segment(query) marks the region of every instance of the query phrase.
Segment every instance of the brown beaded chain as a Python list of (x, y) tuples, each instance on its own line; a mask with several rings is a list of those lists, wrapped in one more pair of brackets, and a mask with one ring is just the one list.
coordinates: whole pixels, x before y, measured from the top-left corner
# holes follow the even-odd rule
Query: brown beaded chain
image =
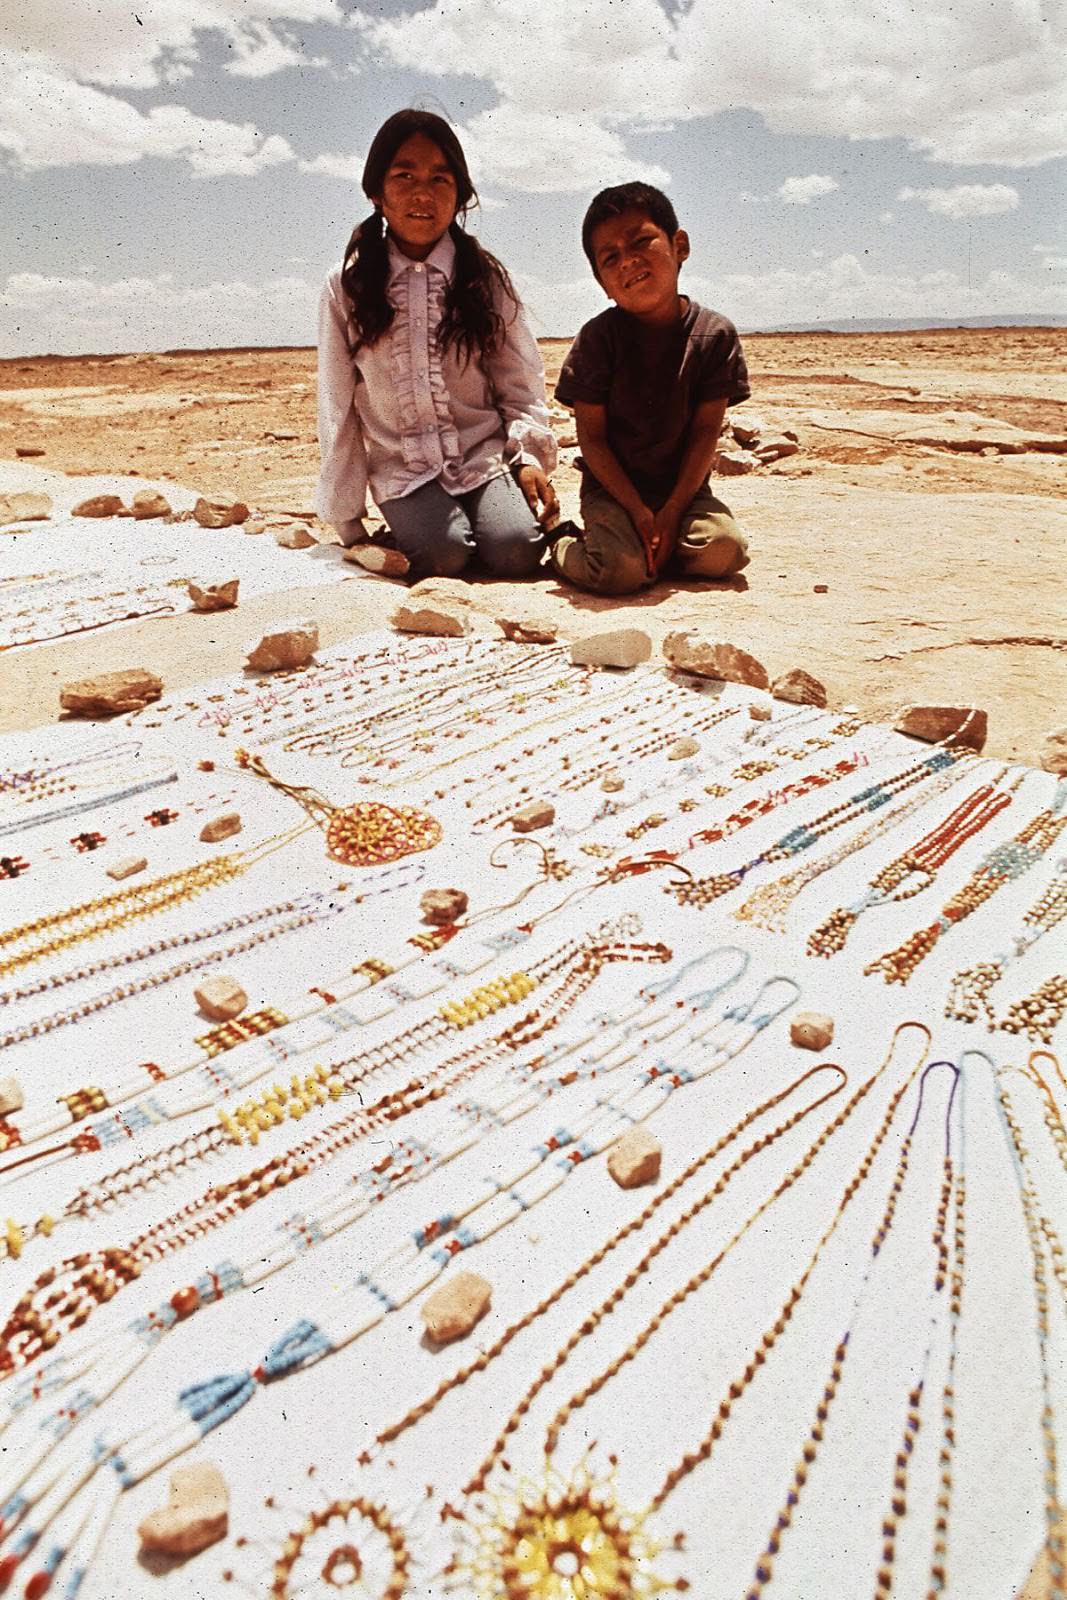
[[(1010, 951), (1003, 952), (992, 960), (958, 972), (952, 978), (945, 1008), (946, 1017), (968, 1022), (976, 1020), (980, 1008), (984, 1010), (990, 1030), (996, 1026), (995, 1014), (987, 999), (991, 989), (1002, 979), (1009, 964), (1022, 955), (1067, 917), (1067, 861), (1060, 861), (1057, 874), (1022, 918), (1023, 927), (1028, 931), (1015, 935)], [(1005, 1023), (1000, 1024), (1009, 1031), (1020, 1031)]]

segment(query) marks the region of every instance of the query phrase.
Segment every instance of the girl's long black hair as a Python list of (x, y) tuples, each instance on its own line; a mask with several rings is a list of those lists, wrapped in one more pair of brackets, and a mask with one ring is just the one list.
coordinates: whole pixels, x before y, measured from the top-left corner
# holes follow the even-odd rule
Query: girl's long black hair
[[(379, 128), (368, 153), (362, 177), (362, 189), (369, 199), (382, 195), (385, 176), (400, 146), (413, 135), (422, 134), (438, 146), (457, 183), (457, 215), (449, 229), (456, 251), (454, 273), (446, 294), (444, 312), (437, 337), (442, 351), (452, 345), (462, 360), (491, 355), (502, 343), (506, 325), (495, 303), (494, 290), (500, 290), (518, 307), (518, 297), (506, 269), (462, 226), (468, 208), (478, 200), (459, 139), (446, 121), (433, 112), (411, 108), (396, 112)], [(386, 333), (396, 314), (387, 294), (388, 254), (382, 211), (376, 207), (353, 231), (346, 250), (341, 283), (352, 305), (357, 348), (374, 344)]]

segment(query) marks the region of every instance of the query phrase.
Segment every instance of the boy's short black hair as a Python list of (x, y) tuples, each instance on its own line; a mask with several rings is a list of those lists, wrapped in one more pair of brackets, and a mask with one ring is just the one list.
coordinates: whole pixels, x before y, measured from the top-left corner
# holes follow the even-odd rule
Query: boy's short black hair
[(679, 231), (679, 223), (672, 202), (662, 191), (644, 182), (635, 181), (610, 187), (597, 194), (588, 207), (582, 223), (582, 246), (595, 275), (597, 270), (592, 248), (592, 235), (597, 226), (631, 209), (642, 209), (653, 222), (672, 237)]

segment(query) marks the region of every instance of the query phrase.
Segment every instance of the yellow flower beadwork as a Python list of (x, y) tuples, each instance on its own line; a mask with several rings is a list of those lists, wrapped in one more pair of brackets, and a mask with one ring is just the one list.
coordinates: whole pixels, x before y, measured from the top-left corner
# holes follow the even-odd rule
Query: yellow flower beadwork
[(505, 1006), (525, 999), (536, 987), (536, 981), (527, 973), (521, 971), (506, 977), (502, 977), (476, 989), (463, 1001), (449, 1003), (439, 1009), (439, 1016), (452, 1027), (462, 1029), (488, 1017)]
[(258, 1145), (260, 1135), (288, 1120), (300, 1120), (304, 1115), (330, 1100), (337, 1100), (345, 1093), (345, 1085), (342, 1077), (317, 1064), (312, 1071), (303, 1077), (293, 1073), (288, 1089), (276, 1082), (259, 1095), (244, 1102), (232, 1111), (219, 1111), (219, 1125), (233, 1143)]

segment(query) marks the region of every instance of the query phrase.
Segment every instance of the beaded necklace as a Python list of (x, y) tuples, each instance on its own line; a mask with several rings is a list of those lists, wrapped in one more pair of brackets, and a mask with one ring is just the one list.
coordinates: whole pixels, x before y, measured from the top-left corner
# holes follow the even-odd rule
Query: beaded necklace
[(899, 947), (869, 963), (864, 969), (865, 976), (880, 971), (886, 983), (907, 983), (920, 963), (933, 949), (943, 935), (979, 908), (1000, 889), (1024, 875), (1051, 849), (1067, 825), (1067, 780), (1057, 784), (1052, 807), (1037, 814), (1011, 840), (996, 846), (983, 858), (966, 883), (945, 904), (937, 921), (911, 935)]
[[(287, 1249), (278, 1254), (273, 1271), (326, 1236), (354, 1223), (403, 1184), (420, 1181), (473, 1145), (486, 1126), (503, 1127), (534, 1111), (561, 1089), (580, 1081), (602, 1079), (682, 1028), (687, 1015), (698, 1016), (739, 975), (735, 971), (711, 988), (658, 1014), (658, 1027), (643, 1019), (639, 1039), (627, 1025), (619, 1042), (602, 1043), (608, 1019), (524, 1066), (513, 1060), (495, 1070), (481, 1071), (477, 1097), (464, 1099), (416, 1140), (401, 1140), (388, 1155), (347, 1180), (343, 1189), (281, 1226)], [(66, 1329), (82, 1326), (94, 1309), (138, 1275), (142, 1267), (203, 1234), (281, 1185), (279, 1161), (266, 1182), (256, 1174), (210, 1189), (206, 1195), (123, 1246), (71, 1258), (56, 1271), (48, 1271), (19, 1302), (0, 1336), (0, 1373), (10, 1373), (52, 1350)], [(700, 1047), (704, 1056), (700, 1072), (660, 1085), (661, 1071), (645, 1073), (606, 1105), (600, 1096), (571, 1116), (566, 1131), (559, 1129), (521, 1161), (510, 1182), (496, 1181), (499, 1190), (514, 1188), (563, 1148), (584, 1152), (583, 1159), (600, 1147), (601, 1128), (633, 1117), (632, 1102), (640, 1098), (661, 1098), (695, 1077), (705, 1077), (739, 1054), (792, 1001), (789, 996), (775, 1010), (766, 1009), (766, 983), (746, 1006), (728, 1008), (716, 1022), (697, 1024), (674, 1048), (685, 1056)], [(394, 1093), (357, 1114), (358, 1137), (419, 1107)], [(395, 1275), (402, 1265), (410, 1265), (430, 1241), (457, 1226), (468, 1213), (458, 1205), (449, 1212), (447, 1225), (436, 1224), (415, 1247), (387, 1257), (382, 1270)], [(339, 1147), (337, 1124), (326, 1149), (303, 1146), (289, 1172), (300, 1178)], [(472, 1069), (469, 1060), (463, 1074), (448, 1076), (447, 1065), (434, 1074), (434, 1094), (416, 1094), (420, 1106), (440, 1097)], [(199, 1286), (186, 1286), (169, 1299), (173, 1311), (197, 1309)], [(546, 1072), (581, 1049), (578, 1066)], [(257, 1270), (254, 1262), (237, 1271), (238, 1283)], [(605, 954), (629, 958), (637, 947)], [(725, 1023), (726, 1037), (712, 1042)], [(655, 996), (656, 985), (641, 992)], [(484, 1068), (485, 1054), (474, 1066)]]
[[(102, 1010), (228, 960), (295, 931), (325, 923), (380, 893), (390, 893), (420, 882), (426, 873), (423, 863), (406, 862), (400, 867), (384, 871), (381, 882), (342, 902), (336, 898), (339, 891), (312, 891), (296, 900), (276, 904), (231, 919), (210, 929), (177, 936), (147, 948), (151, 956), (165, 948), (199, 943), (211, 937), (269, 920), (270, 925), (217, 949), (198, 954), (169, 967), (123, 983), (55, 1013), (0, 1034), (0, 1049), (41, 1036)], [(14, 991), (0, 994), (0, 1004), (90, 975), (87, 967)], [(128, 952), (93, 965), (97, 968), (128, 965), (144, 957), (135, 952)]]
[(835, 909), (809, 937), (806, 953), (812, 956), (829, 957), (842, 949), (852, 929), (863, 914), (872, 907), (895, 903), (914, 897), (932, 884), (940, 867), (1003, 809), (1011, 803), (1014, 791), (1006, 793), (984, 784), (974, 791), (940, 824), (877, 873), (862, 896), (850, 906)]
[[(909, 1171), (912, 1142), (922, 1112), (924, 1087), (929, 1073), (945, 1065), (954, 1075), (945, 1115), (944, 1155), (936, 1215), (931, 1238), (934, 1249), (934, 1265), (929, 1295), (930, 1331), (915, 1381), (908, 1389), (905, 1428), (895, 1457), (890, 1505), (883, 1519), (881, 1559), (874, 1581), (874, 1600), (887, 1600), (891, 1592), (899, 1523), (907, 1511), (908, 1468), (921, 1422), (921, 1409), (937, 1317), (936, 1308), (949, 1277), (948, 1218), (953, 1196), (962, 1199), (963, 1190), (958, 1187), (951, 1154), (952, 1107), (960, 1086), (960, 1071), (951, 1062), (938, 1062), (924, 1068), (915, 1115), (903, 1141), (879, 1224), (873, 1236), (868, 1260), (844, 1333), (835, 1346), (828, 1376), (786, 1496), (777, 1515), (770, 1536), (755, 1565), (753, 1577), (745, 1593), (745, 1600), (761, 1600), (772, 1580), (775, 1565), (816, 1460), (843, 1375), (856, 1322), (873, 1279), (881, 1250), (890, 1232)], [(954, 1260), (953, 1327), (957, 1325), (962, 1287), (962, 1254)], [(963, 1221), (959, 1216), (954, 1231), (958, 1251), (962, 1251)], [(952, 1406), (951, 1378), (943, 1401)], [(962, 1135), (962, 1091), (960, 1095), (959, 1127)], [(943, 1568), (943, 1556), (934, 1558)], [(937, 1531), (943, 1539), (947, 1529)]]
[[(808, 823), (799, 825), (782, 836), (777, 842), (745, 864), (727, 872), (703, 878), (693, 878), (685, 884), (668, 886), (665, 892), (671, 893), (682, 904), (704, 906), (740, 885), (752, 870), (761, 865), (791, 858), (810, 848), (824, 836), (887, 804), (899, 793), (951, 767), (960, 758), (947, 751), (938, 751), (881, 782), (867, 787)], [(776, 803), (818, 786), (815, 779), (829, 780), (815, 773), (811, 779), (787, 786), (778, 796), (767, 796), (762, 807), (745, 820), (752, 820), (772, 809)], [(725, 836), (723, 830), (706, 830), (689, 841), (710, 842)], [(841, 762), (835, 775), (842, 776), (854, 769)]]
[[(923, 1024), (908, 1022), (898, 1025), (884, 1060), (822, 1131), (801, 1158), (714, 1255), (683, 1287), (668, 1298), (618, 1356), (559, 1408), (548, 1427), (545, 1443), (547, 1470), (542, 1481), (492, 1493), (488, 1487), (489, 1474), (541, 1388), (562, 1367), (584, 1334), (583, 1330), (611, 1313), (640, 1276), (632, 1273), (583, 1324), (535, 1378), (513, 1410), (485, 1460), (462, 1492), (467, 1503), (453, 1514), (460, 1523), (455, 1554), (447, 1570), (462, 1594), (492, 1600), (503, 1594), (549, 1600), (554, 1591), (550, 1587), (508, 1588), (520, 1544), (548, 1575), (556, 1571), (550, 1550), (531, 1551), (529, 1540), (549, 1531), (554, 1508), (565, 1503), (570, 1514), (594, 1515), (610, 1549), (630, 1567), (629, 1557), (615, 1531), (643, 1525), (649, 1514), (660, 1509), (678, 1484), (710, 1456), (738, 1399), (758, 1373), (786, 1326), (822, 1251), (837, 1228), (849, 1204), (864, 1183), (903, 1096), (922, 1070), (931, 1038)], [(619, 1506), (612, 1484), (582, 1472), (577, 1480), (562, 1480), (550, 1462), (560, 1435), (573, 1413), (612, 1380), (646, 1345), (677, 1306), (708, 1281), (733, 1248), (813, 1163), (823, 1147), (844, 1124), (889, 1067), (902, 1032), (917, 1027), (924, 1037), (921, 1057), (892, 1097), (887, 1112), (803, 1274), (746, 1367), (742, 1378), (732, 1383), (706, 1438), (669, 1471), (645, 1512)], [(589, 1587), (589, 1600), (631, 1592), (625, 1588)], [(666, 1583), (653, 1588), (649, 1577), (646, 1594), (659, 1593)]]
[[(510, 1324), (487, 1349), (439, 1383), (429, 1395), (413, 1405), (395, 1421), (384, 1426), (356, 1456), (361, 1467), (369, 1467), (382, 1451), (437, 1408), (447, 1395), (487, 1369), (519, 1335), (529, 1329), (621, 1245), (644, 1228), (657, 1212), (704, 1168), (734, 1144), (756, 1123), (793, 1098), (799, 1091), (829, 1073), (832, 1081), (815, 1098), (791, 1112), (781, 1124), (768, 1130), (746, 1149), (743, 1157), (728, 1170), (732, 1174), (842, 1092), (848, 1081), (842, 1068), (828, 1063), (807, 1070), (783, 1089), (749, 1110), (738, 1123), (692, 1160), (670, 1183), (656, 1193), (637, 1215), (625, 1223), (535, 1305)], [(702, 1201), (675, 1220), (625, 1278), (624, 1287), (629, 1287), (652, 1260), (705, 1208)], [(295, 1592), (289, 1587), (294, 1565), (287, 1549), (272, 1568), (276, 1585), (270, 1592), (285, 1600)], [(730, 1178), (725, 1172), (716, 1187), (719, 1194), (726, 1188)], [(238, 1547), (250, 1541), (238, 1539)]]
[[(53, 1575), (69, 1560), (76, 1571), (86, 1566), (105, 1530), (118, 1494), (191, 1446), (246, 1405), (261, 1385), (282, 1379), (350, 1343), (425, 1288), (461, 1251), (522, 1215), (566, 1179), (579, 1163), (616, 1137), (617, 1123), (600, 1135), (594, 1148), (578, 1147), (545, 1171), (559, 1143), (546, 1140), (528, 1179), (504, 1194), (492, 1183), (457, 1213), (430, 1224), (382, 1264), (395, 1272), (387, 1289), (382, 1269), (360, 1273), (354, 1290), (333, 1300), (323, 1327), (304, 1318), (274, 1343), (256, 1368), (189, 1386), (181, 1392), (174, 1414), (117, 1439), (98, 1438), (86, 1455), (78, 1429), (101, 1395), (114, 1393), (166, 1326), (194, 1312), (203, 1301), (200, 1283), (158, 1323), (146, 1318), (140, 1348), (103, 1356), (94, 1390), (82, 1386), (69, 1406), (61, 1407), (34, 1447), (17, 1452), (18, 1464), (4, 1474), (0, 1489), (5, 1498), (0, 1515), (6, 1529), (26, 1522), (0, 1566), (0, 1574), (9, 1577), (54, 1522), (53, 1542), (41, 1569)], [(202, 1288), (211, 1301), (237, 1287), (228, 1264), (207, 1275)], [(644, 1089), (653, 1088), (656, 1104), (675, 1087), (661, 1074), (645, 1074)], [(114, 1469), (113, 1489), (101, 1491), (102, 1520), (96, 1520), (99, 1469), (108, 1464)], [(256, 1257), (243, 1285), (276, 1269), (279, 1261)], [(646, 1116), (654, 1107), (647, 1096), (624, 1120)], [(57, 1449), (53, 1436), (56, 1425), (66, 1437)], [(477, 1232), (470, 1223), (476, 1211), (483, 1213)]]
[[(794, 869), (772, 883), (759, 887), (733, 914), (739, 919), (748, 921), (772, 931), (785, 932), (785, 915), (793, 901), (808, 884), (895, 828), (909, 816), (943, 793), (964, 776), (962, 761), (956, 769), (951, 768), (934, 779), (929, 786), (876, 816), (873, 822), (825, 856)], [(990, 809), (990, 817), (1011, 801), (1009, 796), (999, 797), (1001, 803)]]
[[(1009, 965), (1029, 951), (1037, 942), (1061, 923), (1067, 915), (1067, 856), (1056, 863), (1052, 880), (1022, 917), (1023, 931), (1015, 934), (1011, 946), (988, 961), (958, 972), (952, 977), (945, 1007), (945, 1016), (970, 1023), (976, 1019), (980, 1009), (984, 1011), (991, 1031), (996, 1025), (995, 1014), (988, 998), (991, 990), (1004, 976)], [(1011, 1031), (1019, 1031), (1005, 1022), (1000, 1025)]]
[(344, 807), (336, 806), (310, 787), (289, 785), (271, 774), (259, 757), (238, 748), (234, 758), (240, 768), (266, 780), (271, 786), (295, 800), (325, 833), (327, 855), (346, 865), (361, 867), (386, 863), (408, 854), (434, 848), (443, 838), (443, 828), (433, 817), (410, 806), (393, 807), (374, 802), (360, 802)]
[(1042, 1209), (1030, 1166), (1029, 1155), (1005, 1080), (1012, 1068), (998, 1068), (985, 1051), (973, 1050), (965, 1053), (984, 1059), (993, 1073), (997, 1109), (1020, 1199), (1031, 1257), (1035, 1298), (1042, 1395), (1041, 1428), (1044, 1463), (1045, 1536), (1044, 1547), (1049, 1569), (1048, 1600), (1064, 1600), (1067, 1595), (1067, 1551), (1061, 1525), (1062, 1508), (1059, 1490), (1059, 1474), (1055, 1408), (1053, 1396), (1049, 1294), (1049, 1273), (1057, 1279), (1067, 1307), (1067, 1277), (1063, 1273), (1063, 1251), (1055, 1229)]

